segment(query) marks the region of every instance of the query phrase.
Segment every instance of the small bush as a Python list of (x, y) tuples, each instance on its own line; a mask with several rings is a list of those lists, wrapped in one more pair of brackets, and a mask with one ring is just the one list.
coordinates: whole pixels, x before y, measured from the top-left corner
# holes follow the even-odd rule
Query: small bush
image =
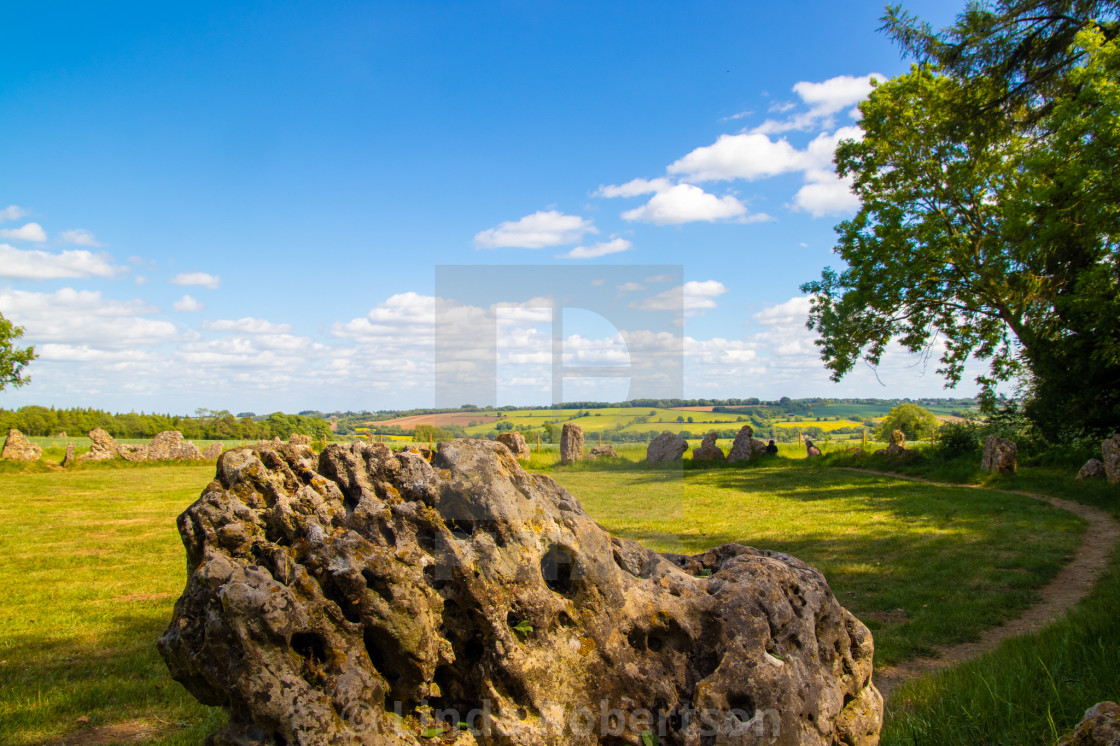
[(949, 458), (975, 453), (980, 450), (981, 445), (977, 426), (972, 422), (967, 421), (963, 422), (949, 422), (942, 425), (938, 431), (938, 451), (939, 455)]

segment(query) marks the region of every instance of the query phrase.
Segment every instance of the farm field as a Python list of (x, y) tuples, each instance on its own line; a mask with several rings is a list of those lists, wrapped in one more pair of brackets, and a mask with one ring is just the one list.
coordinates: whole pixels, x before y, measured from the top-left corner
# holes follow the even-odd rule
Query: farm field
[[(803, 459), (804, 450), (784, 446), (789, 457), (744, 467), (654, 469), (627, 462), (554, 469), (552, 448), (534, 455), (532, 466), (554, 474), (606, 528), (661, 550), (693, 552), (731, 541), (787, 551), (821, 568), (840, 600), (875, 631), (879, 664), (921, 654), (931, 645), (965, 637), (1031, 603), (1032, 590), (1054, 574), (1076, 544), (1081, 524), (1070, 516), (1021, 497), (918, 485), (886, 478), (832, 471)], [(0, 521), (7, 529), (0, 537), (0, 580), (3, 584), (0, 643), (0, 730), (12, 744), (45, 744), (72, 732), (102, 728), (139, 743), (196, 744), (221, 721), (220, 711), (200, 706), (169, 677), (154, 648), (184, 582), (183, 552), (173, 518), (195, 498), (213, 475), (213, 466), (96, 466), (66, 471), (0, 472)], [(645, 448), (633, 446), (622, 451), (625, 458), (639, 459)]]

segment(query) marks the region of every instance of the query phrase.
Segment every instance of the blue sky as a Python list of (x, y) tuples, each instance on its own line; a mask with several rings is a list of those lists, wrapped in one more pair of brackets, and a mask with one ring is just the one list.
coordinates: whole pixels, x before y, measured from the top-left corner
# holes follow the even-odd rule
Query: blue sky
[[(29, 387), (0, 393), (0, 407), (33, 403), (140, 411), (374, 409), (432, 405), (432, 323), (437, 265), (560, 265), (595, 270), (596, 266), (671, 265), (683, 271), (685, 396), (971, 396), (970, 382), (946, 393), (931, 364), (894, 353), (877, 373), (862, 368), (840, 384), (829, 383), (803, 324), (807, 303), (797, 288), (832, 263), (833, 225), (852, 213), (851, 196), (831, 172), (831, 150), (838, 137), (859, 136), (853, 110), (873, 74), (890, 77), (910, 65), (877, 29), (883, 9), (879, 3), (387, 3), (11, 3), (0, 60), (0, 309), (40, 351)], [(529, 314), (506, 330), (499, 403), (545, 403), (553, 396), (539, 319)], [(619, 354), (612, 328), (578, 316), (565, 323), (566, 353), (585, 359)], [(906, 7), (938, 25), (948, 24), (957, 8), (922, 1)], [(638, 274), (602, 292), (658, 294), (668, 291)], [(565, 390), (566, 397), (617, 398), (617, 381)]]

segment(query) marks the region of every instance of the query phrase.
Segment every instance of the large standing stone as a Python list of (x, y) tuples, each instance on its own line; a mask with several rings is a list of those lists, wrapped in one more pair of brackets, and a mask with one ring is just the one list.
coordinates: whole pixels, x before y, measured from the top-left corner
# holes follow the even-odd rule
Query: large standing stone
[(582, 459), (583, 454), (584, 438), (582, 427), (574, 423), (568, 422), (563, 424), (560, 445), (561, 464), (569, 464)]
[(1013, 473), (1017, 472), (1017, 447), (1015, 443), (991, 434), (986, 440), (982, 456), (981, 470), (986, 472)]
[(164, 431), (155, 436), (148, 447), (148, 460), (152, 461), (173, 460), (201, 460), (203, 457), (201, 452), (195, 444), (185, 440), (179, 431)]
[(309, 435), (298, 433), (291, 433), (288, 440), (289, 443), (295, 445), (311, 445), (312, 439)]
[(806, 439), (805, 443), (807, 458), (817, 457), (822, 456), (821, 450), (810, 440)]
[(2, 451), (0, 451), (0, 458), (21, 461), (36, 461), (41, 457), (42, 449), (38, 444), (32, 442), (17, 429), (12, 428), (9, 432), (5, 440)]
[(1083, 465), (1075, 477), (1075, 481), (1082, 481), (1096, 479), (1105, 479), (1107, 476), (1104, 464), (1100, 459), (1092, 458)]
[(64, 457), (61, 463), (61, 467), (70, 467), (76, 462), (75, 455), (75, 449), (74, 444), (71, 440), (67, 446)]
[(722, 461), (726, 460), (726, 456), (718, 446), (716, 442), (718, 438), (718, 434), (713, 432), (706, 435), (703, 439), (700, 446), (693, 450), (692, 458), (694, 461), (703, 460), (715, 460)]
[(730, 464), (765, 454), (765, 444), (753, 437), (753, 428), (749, 425), (744, 425), (736, 435), (727, 459)]
[(78, 457), (78, 462), (111, 460), (118, 457), (119, 451), (119, 446), (115, 439), (101, 428), (95, 428), (87, 434), (92, 441), (90, 450)]
[(1108, 483), (1111, 484), (1120, 484), (1120, 434), (1114, 433), (1110, 438), (1106, 439), (1102, 442), (1102, 459)]
[(1058, 746), (1120, 746), (1120, 705), (1114, 702), (1106, 701), (1097, 704), (1087, 710), (1082, 720), (1071, 734), (1067, 735), (1059, 741)]
[(515, 431), (500, 433), (497, 437), (497, 441), (505, 445), (518, 460), (528, 461), (531, 457), (531, 450), (522, 433)]
[(729, 544), (692, 557), (658, 554), (630, 540), (613, 538), (584, 513), (578, 501), (550, 478), (525, 472), (505, 448), (483, 440), (444, 442), (430, 465), (418, 455), (366, 444), (330, 445), (318, 457), (307, 447), (287, 445), (231, 449), (218, 461), (216, 478), (177, 521), (188, 557), (188, 581), (159, 647), (172, 675), (203, 703), (225, 707), (230, 719), (208, 744), (419, 744), (424, 722), (385, 716), (395, 702), (409, 716), (422, 701), (451, 719), (487, 729), (481, 743), (571, 746), (641, 743), (641, 731), (665, 728), (664, 744), (753, 743), (871, 745), (877, 743), (883, 703), (871, 681), (873, 641), (866, 627), (839, 605), (819, 571), (786, 554)]
[(681, 459), (688, 446), (686, 440), (679, 435), (671, 432), (666, 431), (652, 439), (648, 446), (646, 459), (647, 463), (669, 462)]
[(131, 462), (141, 462), (149, 460), (149, 445), (145, 444), (118, 444), (118, 455), (125, 460)]
[(206, 460), (216, 460), (221, 454), (223, 450), (223, 444), (220, 442), (215, 442), (210, 444), (204, 449), (202, 451), (202, 458)]

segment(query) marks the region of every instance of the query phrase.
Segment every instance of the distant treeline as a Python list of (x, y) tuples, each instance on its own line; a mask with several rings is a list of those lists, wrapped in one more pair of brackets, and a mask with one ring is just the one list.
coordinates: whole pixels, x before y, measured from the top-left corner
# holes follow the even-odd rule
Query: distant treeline
[(263, 417), (236, 417), (227, 411), (208, 412), (206, 416), (193, 417), (167, 414), (115, 414), (95, 409), (60, 409), (37, 406), (26, 406), (14, 411), (0, 409), (0, 436), (13, 427), (30, 436), (52, 436), (62, 432), (75, 437), (85, 436), (91, 429), (100, 428), (117, 438), (150, 438), (162, 431), (177, 430), (187, 439), (238, 440), (255, 440), (277, 438), (286, 439), (293, 433), (305, 434), (317, 439), (330, 437), (330, 424), (321, 418), (277, 412)]

